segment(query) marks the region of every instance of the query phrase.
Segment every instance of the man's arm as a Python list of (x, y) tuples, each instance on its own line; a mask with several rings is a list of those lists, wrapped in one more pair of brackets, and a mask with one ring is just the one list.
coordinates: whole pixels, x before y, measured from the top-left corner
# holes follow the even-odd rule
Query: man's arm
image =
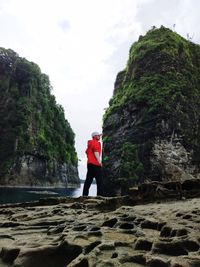
[(94, 152), (94, 154), (96, 158), (100, 165), (101, 165), (101, 161), (100, 157), (99, 152)]

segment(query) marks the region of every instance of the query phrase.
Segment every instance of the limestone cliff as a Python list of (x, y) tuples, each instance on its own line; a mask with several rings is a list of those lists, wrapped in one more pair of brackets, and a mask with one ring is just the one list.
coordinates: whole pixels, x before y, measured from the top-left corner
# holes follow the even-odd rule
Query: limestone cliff
[(154, 28), (148, 32), (145, 36), (140, 36), (138, 41), (133, 44), (130, 50), (129, 58), (125, 69), (117, 75), (113, 96), (109, 103), (109, 107), (104, 115), (103, 130), (103, 161), (105, 180), (105, 188), (107, 194), (115, 194), (117, 189), (126, 188), (129, 186), (145, 180), (180, 180), (199, 176), (200, 148), (200, 46), (193, 43), (183, 38), (176, 33), (162, 26), (158, 29)]
[(55, 98), (51, 93), (51, 87), (48, 76), (42, 73), (37, 65), (20, 57), (13, 51), (9, 49), (0, 48), (0, 146), (0, 185), (31, 186), (65, 186), (69, 184), (79, 184), (79, 180), (77, 168), (77, 157), (74, 145), (74, 134), (67, 120), (65, 120), (63, 108), (57, 104)]

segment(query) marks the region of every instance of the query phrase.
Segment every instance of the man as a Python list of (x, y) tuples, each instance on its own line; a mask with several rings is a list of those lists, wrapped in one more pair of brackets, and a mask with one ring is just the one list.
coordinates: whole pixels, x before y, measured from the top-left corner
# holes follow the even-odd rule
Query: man
[(102, 173), (101, 154), (101, 144), (99, 140), (100, 140), (101, 134), (100, 134), (97, 132), (93, 132), (92, 135), (92, 140), (89, 140), (88, 142), (88, 146), (86, 150), (87, 158), (87, 173), (86, 178), (83, 189), (83, 196), (88, 196), (89, 192), (89, 189), (92, 183), (94, 177), (96, 179), (97, 189), (97, 195), (102, 195)]

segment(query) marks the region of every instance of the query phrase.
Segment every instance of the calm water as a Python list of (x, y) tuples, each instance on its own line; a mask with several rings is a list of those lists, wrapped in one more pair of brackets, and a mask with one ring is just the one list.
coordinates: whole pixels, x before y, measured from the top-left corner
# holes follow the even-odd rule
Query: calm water
[[(28, 202), (38, 200), (41, 198), (58, 197), (62, 196), (78, 197), (82, 195), (83, 184), (81, 184), (81, 187), (76, 189), (70, 188), (60, 188), (56, 189), (52, 188), (53, 189), (41, 188), (14, 188), (0, 187), (0, 204), (11, 203), (17, 203)], [(89, 195), (90, 196), (96, 196), (96, 184), (92, 184), (90, 188)]]

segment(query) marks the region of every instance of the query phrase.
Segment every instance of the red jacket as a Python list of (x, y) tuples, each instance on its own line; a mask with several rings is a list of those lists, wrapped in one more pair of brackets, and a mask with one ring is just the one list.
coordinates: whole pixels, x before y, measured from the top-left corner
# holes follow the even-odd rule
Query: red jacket
[(93, 140), (89, 140), (88, 142), (88, 146), (85, 152), (86, 152), (88, 160), (87, 159), (87, 164), (91, 163), (92, 164), (99, 166), (101, 166), (101, 165), (97, 160), (95, 156), (94, 152), (98, 152), (100, 157), (101, 153), (101, 144), (98, 140), (94, 139)]

